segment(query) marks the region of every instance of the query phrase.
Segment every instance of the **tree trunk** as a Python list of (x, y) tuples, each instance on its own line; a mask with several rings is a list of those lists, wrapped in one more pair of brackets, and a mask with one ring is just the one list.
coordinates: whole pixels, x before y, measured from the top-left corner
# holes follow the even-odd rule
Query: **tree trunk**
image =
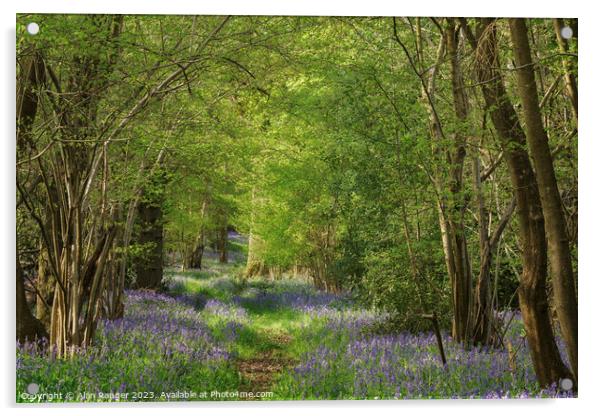
[(518, 88), (525, 115), (526, 137), (535, 168), (537, 183), (541, 200), (547, 237), (550, 266), (556, 309), (563, 337), (566, 342), (575, 383), (577, 379), (578, 349), (577, 299), (568, 239), (562, 205), (546, 131), (543, 126), (538, 102), (538, 95), (533, 72), (533, 65), (527, 33), (527, 27), (524, 19), (509, 19), (515, 60), (518, 68), (517, 74)]
[[(85, 241), (91, 241), (98, 230), (88, 225), (89, 206), (84, 202), (87, 194), (86, 180), (90, 177), (90, 163), (95, 154), (86, 142), (90, 137), (96, 122), (99, 98), (98, 91), (103, 91), (109, 81), (109, 70), (119, 50), (111, 43), (109, 56), (83, 50), (73, 57), (71, 76), (62, 81), (44, 61), (39, 53), (33, 53), (33, 71), (22, 71), (19, 83), (17, 102), (17, 125), (18, 143), (28, 143), (34, 151), (36, 144), (29, 136), (28, 131), (35, 115), (35, 103), (41, 93), (50, 93), (55, 103), (61, 110), (57, 115), (61, 140), (57, 140), (53, 148), (48, 148), (43, 160), (37, 159), (48, 203), (43, 207), (41, 216), (35, 200), (31, 198), (17, 180), (17, 187), (27, 210), (38, 226), (46, 253), (55, 288), (50, 327), (50, 341), (58, 356), (63, 356), (79, 347), (89, 344), (98, 318), (99, 290), (108, 248), (112, 242), (115, 226), (100, 225), (100, 236), (94, 243), (84, 248)], [(112, 40), (119, 36), (123, 21), (123, 16), (103, 16), (96, 15), (87, 17)], [(48, 85), (42, 90), (36, 89), (44, 83), (47, 72), (55, 91)], [(99, 257), (86, 257), (93, 252)]]
[(33, 316), (25, 296), (24, 277), (17, 251), (16, 262), (16, 337), (19, 342), (34, 341), (37, 339), (48, 338), (48, 334), (42, 323)]
[(261, 241), (251, 230), (249, 234), (248, 242), (248, 247), (247, 262), (245, 270), (245, 276), (248, 278), (265, 275), (267, 273), (267, 269), (264, 263), (261, 259), (258, 253), (260, 251)]
[[(427, 68), (422, 61), (422, 37), (419, 17), (415, 33), (417, 52), (416, 63), (397, 34), (396, 18), (393, 18), (393, 27), (395, 39), (403, 49), (413, 70), (421, 82), (422, 101), (429, 115), (429, 128), (433, 141), (432, 150), (434, 158), (445, 167), (447, 176), (436, 172), (429, 175), (437, 194), (437, 205), (443, 250), (452, 292), (453, 315), (452, 320), (452, 337), (459, 342), (467, 341), (470, 313), (472, 282), (472, 274), (469, 261), (463, 220), (466, 204), (463, 195), (463, 169), (466, 152), (466, 137), (460, 133), (454, 134), (453, 140), (454, 146), (452, 152), (447, 151), (444, 130), (434, 102), (437, 75), (441, 64), (444, 62), (445, 46), (449, 48), (451, 67), (455, 115), (460, 121), (465, 120), (468, 114), (468, 104), (463, 85), (463, 79), (457, 51), (457, 32), (453, 22), (448, 21), (448, 27), (440, 39), (435, 63)], [(425, 81), (424, 74), (429, 74)]]
[[(464, 182), (463, 177), (466, 154), (466, 135), (459, 130), (453, 133), (453, 149), (449, 158), (451, 182), (449, 186), (451, 197), (451, 205), (448, 210), (452, 240), (456, 275), (453, 281), (452, 291), (454, 299), (454, 324), (452, 328), (452, 335), (457, 342), (467, 342), (471, 325), (470, 320), (470, 310), (472, 302), (472, 273), (468, 253), (464, 222), (464, 218), (467, 202), (464, 195)], [(468, 101), (465, 90), (463, 76), (458, 49), (458, 29), (453, 19), (448, 19), (445, 35), (451, 70), (452, 85), (454, 109), (457, 120), (462, 124), (466, 122), (469, 110)]]
[(205, 246), (205, 227), (204, 223), (205, 214), (207, 206), (207, 201), (203, 200), (201, 211), (201, 224), (199, 232), (195, 246), (192, 252), (190, 257), (189, 268), (196, 268), (200, 270), (202, 266), (202, 260), (204, 252)]
[[(25, 57), (20, 63), (20, 71), (17, 85), (16, 110), (17, 145), (20, 150), (28, 147), (35, 148), (31, 135), (31, 129), (37, 113), (38, 101), (38, 89), (44, 82), (45, 71), (43, 62), (37, 50), (30, 48), (24, 52)], [(34, 317), (26, 299), (24, 281), (24, 276), (19, 257), (19, 251), (17, 246), (16, 261), (16, 338), (21, 342), (28, 340), (32, 341), (37, 338), (48, 337), (45, 327), (38, 319)], [(17, 186), (19, 186), (18, 177), (17, 178)]]
[[(574, 68), (570, 57), (563, 57), (562, 60), (565, 84), (566, 91), (571, 103), (571, 107), (576, 121), (578, 120), (578, 91), (577, 84), (574, 72)], [(565, 54), (569, 52), (569, 48), (568, 41), (561, 36), (561, 31), (564, 26), (564, 20), (556, 18), (557, 19), (553, 19), (553, 23), (556, 34), (559, 49), (562, 54)]]
[(492, 236), (489, 235), (488, 226), (488, 221), (485, 208), (481, 183), (481, 177), (480, 160), (478, 156), (474, 160), (474, 181), (475, 191), (477, 198), (477, 214), (479, 229), (480, 267), (474, 291), (474, 301), (472, 321), (472, 342), (477, 345), (491, 345), (494, 341), (492, 337), (493, 311), (491, 283), (491, 266), (493, 257), (493, 253), (497, 248), (498, 244), (503, 232), (511, 217), (516, 205), (516, 200), (514, 197), (501, 218), (499, 223)]
[(488, 19), (480, 19), (478, 41), (473, 37), (467, 25), (463, 25), (474, 48), (477, 59), (476, 72), (488, 111), (503, 149), (517, 203), (517, 214), (519, 221), (519, 232), (522, 249), (522, 257), (523, 269), (519, 287), (519, 302), (534, 368), (540, 385), (547, 386), (570, 374), (561, 359), (548, 314), (549, 307), (546, 292), (547, 257), (544, 221), (536, 179), (526, 149), (526, 139), (517, 115), (507, 95), (500, 70), (501, 65), (498, 59), (495, 20)]
[(481, 178), (480, 159), (478, 155), (474, 157), (474, 173), (475, 192), (477, 199), (477, 214), (479, 230), (480, 265), (479, 272), (476, 282), (474, 294), (473, 334), (472, 339), (474, 344), (488, 345), (490, 341), (491, 308), (490, 307), (491, 298), (490, 285), (491, 275), (490, 271), (493, 251), (490, 242), (488, 232), (487, 219), (481, 183)]
[(136, 287), (140, 288), (155, 289), (160, 288), (163, 275), (163, 214), (161, 203), (156, 201), (142, 201), (138, 207), (138, 212), (140, 227), (140, 232), (138, 236), (137, 243), (145, 247), (143, 257), (137, 260), (135, 265), (136, 279)]
[(38, 260), (38, 272), (36, 280), (37, 297), (36, 298), (36, 318), (48, 329), (50, 325), (50, 315), (54, 288), (53, 279), (49, 269), (48, 260), (48, 256), (43, 245), (41, 245)]
[(197, 269), (201, 269), (202, 265), (202, 260), (204, 252), (204, 242), (201, 240), (197, 245), (193, 251), (191, 257), (190, 256), (189, 268)]
[(228, 239), (228, 232), (227, 225), (223, 225), (218, 231), (218, 239), (219, 263), (227, 263), (228, 261), (227, 243)]

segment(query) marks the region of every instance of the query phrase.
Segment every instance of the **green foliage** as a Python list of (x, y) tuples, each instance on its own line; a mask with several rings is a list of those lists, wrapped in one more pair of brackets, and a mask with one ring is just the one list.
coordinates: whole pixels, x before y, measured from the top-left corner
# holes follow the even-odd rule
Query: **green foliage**
[[(347, 290), (366, 305), (393, 313), (400, 325), (412, 330), (424, 329), (425, 323), (417, 317), (424, 312), (437, 312), (446, 326), (451, 308), (449, 282), (445, 266), (438, 212), (441, 203), (453, 208), (466, 204), (467, 210), (451, 209), (447, 220), (463, 221), (473, 276), (479, 267), (479, 240), (472, 160), (480, 157), (482, 166), (491, 166), (501, 151), (492, 133), (490, 114), (469, 88), (470, 114), (462, 121), (454, 111), (449, 55), (437, 67), (435, 106), (445, 137), (433, 138), (432, 121), (422, 89), (436, 63), (442, 19), (407, 19), (400, 23), (400, 40), (411, 47), (410, 57), (422, 66), (422, 80), (414, 72), (393, 35), (391, 18), (330, 18), (234, 16), (202, 52), (196, 49), (222, 19), (217, 16), (124, 16), (121, 34), (108, 42), (106, 16), (64, 15), (18, 15), (17, 20), (17, 56), (22, 59), (33, 44), (43, 53), (45, 63), (63, 82), (75, 78), (83, 60), (98, 72), (94, 81), (103, 87), (96, 97), (96, 109), (87, 121), (83, 155), (87, 157), (98, 151), (103, 139), (125, 120), (124, 127), (106, 149), (107, 164), (93, 180), (85, 226), (93, 230), (97, 219), (113, 216), (120, 227), (126, 223), (128, 206), (140, 195), (140, 203), (160, 204), (164, 211), (164, 248), (180, 266), (199, 247), (216, 246), (226, 229), (253, 236), (253, 246), (228, 241), (227, 250), (261, 262), (265, 270), (300, 271), (331, 290)], [(552, 147), (559, 149), (555, 164), (576, 254), (577, 194), (577, 140), (570, 135), (575, 127), (560, 89), (542, 110)], [(494, 258), (499, 306), (515, 305), (520, 252), (513, 218)], [(489, 230), (493, 229), (512, 194), (512, 186), (503, 162), (481, 186)], [(553, 55), (557, 45), (549, 20), (530, 20), (535, 51), (541, 56)], [(17, 212), (18, 249), (33, 251), (39, 244), (35, 221), (20, 208)], [(43, 122), (56, 120), (53, 99), (42, 94), (40, 117), (35, 122), (39, 150), (56, 138)], [(462, 189), (451, 193), (454, 143), (461, 136), (467, 140)], [(538, 87), (543, 93), (562, 72), (561, 60), (547, 58), (538, 65)], [(182, 77), (157, 94), (130, 118), (128, 111), (184, 63), (194, 62)], [(147, 257), (153, 243), (121, 247), (117, 241), (115, 254), (127, 254), (129, 263)], [(228, 296), (200, 279), (184, 279), (179, 283), (221, 300)], [(512, 70), (512, 57), (505, 27), (500, 23), (500, 66)], [(460, 66), (468, 86), (476, 64), (467, 44), (463, 44)], [(27, 21), (38, 21), (42, 31), (34, 38), (24, 33)], [(18, 171), (20, 181), (32, 181), (33, 164)], [(514, 77), (506, 77), (511, 103), (517, 103)], [(33, 188), (43, 202), (42, 186)], [(422, 38), (416, 41), (418, 22)]]

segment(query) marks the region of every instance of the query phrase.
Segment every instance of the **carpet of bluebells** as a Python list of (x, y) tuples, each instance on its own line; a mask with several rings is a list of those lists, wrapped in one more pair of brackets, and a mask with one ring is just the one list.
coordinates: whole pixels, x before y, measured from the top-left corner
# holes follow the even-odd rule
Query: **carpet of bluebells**
[[(260, 349), (278, 349), (291, 362), (273, 381), (273, 399), (354, 399), (570, 397), (571, 393), (538, 388), (519, 318), (515, 317), (506, 336), (515, 349), (513, 359), (505, 349), (480, 350), (463, 348), (444, 335), (444, 345), (448, 362), (445, 367), (441, 363), (434, 334), (384, 333), (375, 330), (389, 318), (387, 314), (356, 307), (349, 297), (321, 292), (302, 281), (287, 279), (276, 281), (255, 280), (246, 282), (221, 274), (213, 276), (180, 273), (169, 277), (169, 292), (128, 291), (124, 318), (100, 322), (95, 344), (67, 359), (54, 358), (44, 343), (17, 345), (17, 402), (30, 383), (38, 384), (41, 392), (74, 392), (78, 401), (77, 392), (153, 392), (152, 397), (137, 397), (148, 400), (170, 400), (160, 392), (185, 391), (237, 391), (242, 381), (235, 362), (242, 357), (252, 358)], [(287, 345), (268, 344), (261, 336), (266, 327), (286, 333), (291, 340)]]
[(231, 354), (228, 343), (216, 339), (205, 321), (204, 314), (191, 305), (191, 298), (170, 296), (146, 291), (128, 291), (124, 318), (112, 321), (102, 321), (99, 325), (94, 345), (75, 354), (74, 358), (60, 359), (49, 352), (45, 343), (17, 345), (17, 400), (20, 401), (20, 393), (25, 391), (29, 383), (38, 383), (41, 392), (62, 392), (64, 398), (69, 391), (77, 398), (82, 392), (127, 393), (146, 392), (145, 396), (140, 398), (161, 400), (161, 392), (196, 390), (237, 390), (238, 378), (231, 364)]
[(320, 332), (307, 336), (321, 339), (317, 347), (302, 356), (299, 364), (283, 377), (279, 384), (282, 395), (305, 399), (407, 399), (430, 398), (518, 398), (541, 397), (570, 397), (570, 393), (558, 392), (555, 387), (542, 391), (538, 387), (527, 350), (526, 342), (520, 335), (520, 331), (512, 331), (512, 342), (518, 349), (513, 359), (513, 370), (511, 371), (509, 353), (504, 350), (489, 350), (465, 349), (446, 335), (443, 340), (447, 361), (445, 367), (441, 363), (434, 334), (430, 333), (414, 335), (409, 333), (384, 334), (370, 334), (369, 328), (383, 318), (365, 311), (338, 310), (320, 306), (309, 312), (324, 322)]

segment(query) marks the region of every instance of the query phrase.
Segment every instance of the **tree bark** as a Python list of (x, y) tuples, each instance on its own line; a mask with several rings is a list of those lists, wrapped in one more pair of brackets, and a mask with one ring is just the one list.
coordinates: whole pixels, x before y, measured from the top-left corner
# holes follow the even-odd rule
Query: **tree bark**
[(16, 262), (16, 337), (19, 342), (35, 341), (36, 339), (48, 338), (48, 334), (42, 323), (34, 317), (28, 304), (25, 296), (24, 277), (17, 251)]
[(204, 241), (200, 240), (192, 252), (188, 263), (187, 267), (193, 269), (202, 269), (202, 260), (204, 252)]
[(474, 292), (474, 301), (472, 321), (472, 340), (475, 345), (491, 345), (494, 341), (492, 336), (493, 314), (491, 282), (491, 267), (493, 256), (503, 232), (511, 217), (516, 205), (516, 199), (513, 198), (499, 222), (493, 234), (489, 236), (488, 224), (481, 183), (481, 177), (480, 160), (478, 156), (474, 158), (474, 175), (475, 191), (477, 198), (477, 214), (479, 230), (480, 265)]
[(250, 230), (249, 235), (248, 242), (249, 240), (248, 247), (247, 262), (245, 270), (245, 277), (250, 278), (260, 276), (265, 276), (268, 272), (268, 270), (258, 253), (260, 251), (261, 241), (259, 237), (254, 234), (252, 230)]
[[(468, 257), (464, 220), (466, 205), (462, 192), (464, 187), (463, 174), (464, 162), (466, 154), (466, 137), (459, 132), (453, 135), (453, 151), (447, 151), (445, 134), (434, 101), (438, 71), (445, 58), (445, 47), (447, 46), (451, 64), (454, 105), (454, 110), (459, 121), (465, 120), (468, 114), (468, 104), (463, 85), (463, 78), (457, 48), (457, 32), (453, 21), (448, 21), (448, 25), (439, 42), (435, 63), (426, 69), (422, 59), (422, 37), (419, 17), (415, 34), (416, 38), (417, 58), (416, 62), (397, 34), (396, 18), (393, 18), (394, 38), (402, 48), (414, 72), (420, 80), (421, 86), (422, 101), (429, 115), (429, 128), (433, 143), (432, 147), (433, 157), (446, 169), (445, 174), (437, 173), (429, 174), (437, 195), (437, 207), (443, 250), (452, 292), (452, 337), (459, 342), (467, 342), (472, 292), (472, 274)], [(424, 79), (424, 74), (428, 74), (428, 78)], [(445, 196), (448, 192), (451, 196)]]
[[(37, 50), (30, 48), (25, 53), (25, 58), (20, 64), (20, 72), (17, 85), (16, 110), (17, 145), (20, 150), (27, 147), (36, 148), (30, 135), (37, 112), (38, 104), (38, 89), (44, 82), (44, 64)], [(32, 313), (26, 299), (24, 281), (24, 276), (19, 257), (19, 251), (17, 246), (16, 253), (16, 338), (21, 342), (32, 341), (37, 338), (48, 337), (45, 327)], [(19, 185), (17, 177), (17, 187)]]
[(517, 73), (518, 89), (525, 116), (526, 138), (535, 168), (537, 183), (541, 200), (547, 238), (551, 273), (556, 310), (562, 334), (567, 346), (575, 383), (577, 379), (578, 349), (578, 329), (576, 288), (564, 215), (547, 134), (543, 126), (538, 101), (538, 94), (533, 71), (533, 65), (527, 33), (527, 26), (524, 19), (509, 19), (515, 60), (518, 68)]
[[(566, 91), (571, 103), (571, 107), (576, 121), (578, 120), (578, 89), (576, 79), (575, 77), (573, 64), (570, 57), (562, 57), (563, 71), (565, 72), (563, 73)], [(562, 28), (566, 26), (563, 19), (555, 18), (553, 22), (554, 27), (560, 52), (566, 55), (569, 51), (568, 41), (562, 37), (561, 32)]]
[(519, 233), (522, 250), (523, 269), (519, 287), (519, 302), (534, 368), (540, 385), (548, 386), (569, 375), (569, 371), (562, 361), (554, 338), (554, 334), (548, 315), (549, 309), (546, 291), (547, 261), (546, 240), (543, 215), (536, 180), (526, 148), (526, 139), (517, 115), (507, 95), (500, 70), (500, 64), (497, 49), (496, 27), (494, 19), (480, 19), (476, 40), (465, 21), (462, 26), (467, 32), (467, 38), (473, 45), (477, 59), (476, 72), (488, 111), (503, 149), (517, 203), (517, 215), (519, 222)]
[[(74, 348), (86, 345), (90, 342), (98, 315), (100, 277), (104, 275), (103, 270), (107, 246), (113, 239), (115, 228), (101, 223), (98, 228), (88, 226), (89, 207), (84, 203), (90, 164), (96, 150), (91, 151), (87, 141), (93, 135), (101, 93), (109, 82), (110, 69), (118, 53), (118, 47), (112, 42), (107, 54), (99, 54), (94, 51), (80, 50), (71, 58), (70, 77), (58, 78), (49, 64), (40, 60), (44, 72), (52, 83), (55, 90), (48, 94), (60, 127), (59, 131), (61, 138), (43, 159), (37, 160), (48, 201), (44, 207), (45, 220), (41, 219), (32, 199), (18, 184), (19, 190), (30, 214), (39, 226), (55, 287), (51, 313), (50, 342), (59, 357), (75, 352)], [(88, 17), (109, 40), (114, 40), (120, 33), (124, 16), (103, 16), (96, 15)], [(91, 281), (85, 279), (92, 267), (95, 271)], [(91, 253), (101, 253), (100, 258), (87, 257)], [(49, 86), (44, 92), (51, 91)]]
[(218, 233), (217, 243), (219, 254), (219, 263), (228, 263), (228, 253), (227, 249), (228, 233), (227, 225), (224, 225), (219, 228)]
[(135, 266), (136, 278), (136, 287), (140, 288), (155, 289), (160, 288), (163, 275), (163, 212), (160, 202), (154, 201), (142, 201), (138, 207), (138, 211), (140, 230), (137, 243), (144, 247), (144, 253), (140, 259), (137, 259)]
[(205, 219), (205, 214), (207, 206), (207, 201), (203, 200), (201, 211), (201, 223), (200, 228), (196, 242), (194, 248), (192, 252), (187, 266), (190, 268), (201, 269), (202, 265), (202, 260), (204, 252), (205, 246), (205, 227), (204, 223)]
[(48, 256), (43, 245), (41, 245), (38, 260), (38, 272), (36, 280), (37, 297), (36, 298), (36, 318), (48, 328), (50, 325), (50, 311), (52, 303), (54, 286), (52, 276), (49, 269), (48, 260)]
[[(245, 271), (245, 278), (251, 278), (257, 276), (264, 275), (266, 271), (266, 268), (264, 263), (258, 254), (259, 248), (261, 244), (260, 238), (254, 234), (253, 230), (255, 219), (255, 211), (252, 211), (249, 231), (248, 244), (247, 261)], [(255, 207), (259, 203), (256, 193), (255, 187), (253, 187), (251, 191), (251, 207)]]
[[(466, 136), (461, 130), (453, 133), (453, 149), (449, 157), (451, 182), (449, 186), (451, 197), (451, 205), (448, 209), (448, 214), (451, 232), (456, 275), (454, 276), (452, 289), (454, 300), (454, 318), (452, 332), (454, 339), (459, 342), (467, 342), (470, 335), (470, 312), (472, 301), (472, 273), (468, 255), (468, 248), (465, 231), (464, 216), (467, 204), (464, 194), (464, 166), (466, 155)], [(451, 69), (453, 101), (456, 118), (462, 124), (466, 122), (469, 111), (468, 101), (465, 90), (463, 76), (458, 48), (458, 35), (459, 31), (453, 19), (448, 19), (445, 32), (447, 48)]]

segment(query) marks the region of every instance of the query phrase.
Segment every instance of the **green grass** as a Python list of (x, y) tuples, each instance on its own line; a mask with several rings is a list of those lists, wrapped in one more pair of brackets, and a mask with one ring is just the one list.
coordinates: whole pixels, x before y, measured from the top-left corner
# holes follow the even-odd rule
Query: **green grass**
[[(295, 281), (240, 280), (240, 264), (220, 264), (214, 260), (207, 260), (203, 271), (166, 270), (166, 280), (172, 293), (182, 295), (200, 295), (191, 312), (189, 302), (175, 303), (160, 307), (188, 310), (196, 328), (202, 327), (209, 332), (213, 340), (230, 354), (230, 360), (213, 367), (202, 361), (195, 361), (184, 355), (166, 359), (156, 347), (163, 339), (144, 334), (136, 341), (123, 343), (123, 347), (105, 355), (104, 361), (98, 363), (88, 352), (66, 360), (49, 361), (47, 357), (23, 357), (22, 364), (24, 373), (17, 375), (17, 392), (23, 392), (32, 379), (47, 391), (58, 388), (79, 391), (118, 391), (123, 380), (130, 386), (146, 390), (160, 391), (166, 386), (193, 390), (246, 391), (257, 389), (272, 390), (275, 396), (263, 400), (341, 399), (393, 397), (395, 383), (384, 383), (379, 380), (382, 363), (371, 361), (365, 353), (359, 364), (348, 356), (348, 349), (355, 339), (347, 331), (333, 330), (332, 322), (288, 306), (257, 301), (254, 295), (281, 293), (289, 290)], [(435, 342), (418, 346), (406, 346), (403, 342), (381, 347), (378, 354), (395, 351), (391, 359), (397, 360), (397, 365), (417, 377), (416, 386), (427, 386), (425, 391), (408, 393), (408, 397), (451, 397), (458, 391), (479, 391), (496, 387), (504, 383), (513, 396), (525, 391), (532, 395), (537, 394), (536, 384), (521, 375), (529, 367), (528, 354), (521, 352), (518, 376), (507, 372), (488, 379), (489, 363), (495, 362), (496, 357), (483, 353), (471, 365), (463, 365), (470, 360), (469, 352), (446, 340), (446, 352), (452, 364), (449, 372), (443, 372), (438, 361), (438, 352)], [(287, 365), (281, 372), (272, 374), (271, 385), (258, 387), (239, 373), (240, 361), (269, 357), (277, 358)], [(305, 376), (288, 370), (297, 364), (305, 365), (318, 351), (331, 351), (327, 362), (318, 359), (316, 368)], [(374, 369), (377, 378), (369, 383), (363, 393), (357, 393), (354, 385), (366, 367)], [(143, 301), (136, 306), (141, 311), (163, 311), (152, 301)], [(509, 336), (519, 339), (523, 330), (521, 324), (517, 322), (510, 327)], [(348, 304), (333, 313), (352, 314), (357, 311)], [(506, 354), (497, 358), (497, 366), (505, 365)], [(178, 332), (174, 335), (166, 336), (165, 340), (175, 342), (179, 338)], [(127, 338), (138, 330), (134, 329), (124, 333), (123, 338)], [(310, 385), (306, 376), (315, 378)], [(487, 364), (481, 369), (475, 365)]]
[[(313, 322), (308, 315), (290, 308), (273, 308), (269, 306), (242, 302), (249, 318), (243, 322), (237, 338), (230, 345), (230, 350), (240, 359), (248, 359), (256, 357), (269, 351), (282, 357), (296, 360), (305, 352), (312, 348), (314, 343), (307, 343), (307, 334), (316, 330), (322, 323)], [(239, 295), (246, 288), (253, 288), (263, 290), (270, 288), (273, 284), (262, 280), (244, 281), (233, 276), (239, 275), (240, 264), (221, 264), (214, 260), (205, 260), (206, 269), (202, 271), (194, 270), (187, 271), (171, 270), (166, 271), (166, 278), (171, 284), (171, 292), (175, 294), (200, 294), (208, 300), (213, 299), (218, 300), (227, 304), (231, 304), (233, 296)], [(215, 338), (224, 341), (227, 322), (218, 316), (204, 313), (204, 319)], [(273, 333), (290, 337), (290, 343), (283, 345), (274, 338)], [(318, 336), (315, 343), (319, 342)]]

